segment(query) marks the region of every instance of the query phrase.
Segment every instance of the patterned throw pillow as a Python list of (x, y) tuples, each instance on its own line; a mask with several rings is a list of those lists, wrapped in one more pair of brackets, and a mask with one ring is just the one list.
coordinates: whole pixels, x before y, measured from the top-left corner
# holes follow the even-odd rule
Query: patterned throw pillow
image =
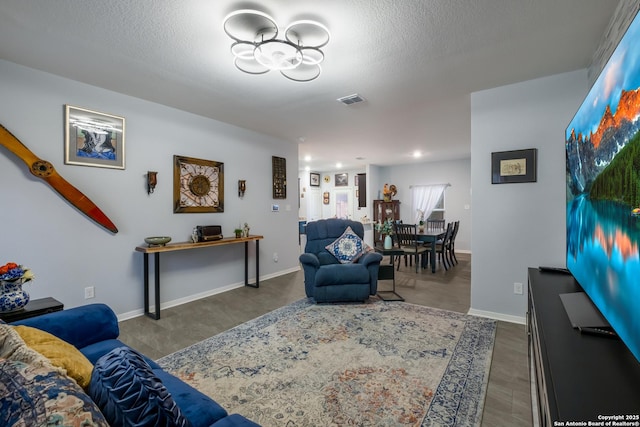
[(92, 375), (88, 393), (100, 408), (110, 425), (117, 426), (169, 426), (186, 427), (190, 425), (164, 385), (141, 355), (128, 347), (118, 347), (103, 356), (96, 362)]
[(73, 379), (60, 373), (56, 368), (38, 364), (31, 364), (16, 360), (11, 360), (0, 358), (0, 426), (43, 426), (48, 425), (98, 427), (108, 427), (109, 425), (96, 405), (82, 390)]
[(55, 366), (41, 354), (28, 347), (11, 325), (0, 325), (0, 426), (26, 426), (57, 425), (64, 426), (79, 425), (87, 427), (109, 426), (98, 408), (73, 379), (64, 374), (64, 369)]
[(363, 255), (373, 250), (370, 246), (365, 243), (350, 227), (347, 227), (343, 234), (331, 244), (326, 246), (326, 249), (340, 261), (340, 263), (346, 264), (355, 262)]

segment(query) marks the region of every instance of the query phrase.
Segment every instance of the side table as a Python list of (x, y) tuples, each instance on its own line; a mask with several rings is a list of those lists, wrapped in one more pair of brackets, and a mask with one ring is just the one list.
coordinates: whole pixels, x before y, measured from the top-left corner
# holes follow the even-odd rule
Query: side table
[(390, 264), (380, 264), (378, 274), (378, 280), (392, 280), (393, 286), (391, 291), (378, 291), (377, 296), (384, 301), (405, 301), (405, 299), (396, 292), (395, 285), (395, 257), (398, 256), (404, 255), (404, 251), (398, 248), (385, 249), (380, 246), (376, 246), (375, 250), (384, 256), (389, 255), (390, 257)]
[(0, 319), (8, 323), (15, 321), (29, 318), (52, 312), (63, 310), (63, 304), (55, 299), (50, 297), (32, 300), (22, 309), (17, 311), (5, 313), (0, 313)]

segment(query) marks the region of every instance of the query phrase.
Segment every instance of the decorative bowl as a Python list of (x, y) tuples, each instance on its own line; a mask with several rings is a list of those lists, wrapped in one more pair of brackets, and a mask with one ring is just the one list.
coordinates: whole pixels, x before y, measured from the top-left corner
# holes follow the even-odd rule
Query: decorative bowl
[(167, 236), (155, 236), (151, 237), (146, 237), (144, 240), (149, 246), (156, 245), (164, 246), (165, 245), (171, 241), (171, 237)]

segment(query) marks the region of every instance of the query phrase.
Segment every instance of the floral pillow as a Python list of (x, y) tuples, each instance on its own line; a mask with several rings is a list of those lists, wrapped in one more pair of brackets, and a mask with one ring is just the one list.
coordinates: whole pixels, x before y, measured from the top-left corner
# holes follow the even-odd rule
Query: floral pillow
[(4, 359), (0, 358), (0, 426), (42, 426), (47, 425), (97, 427), (108, 427), (109, 425), (96, 405), (71, 378), (58, 372), (55, 368), (37, 364), (29, 364), (21, 361)]
[(331, 254), (343, 264), (354, 263), (363, 255), (374, 250), (369, 246), (349, 227), (348, 226), (343, 234), (331, 244), (325, 247)]

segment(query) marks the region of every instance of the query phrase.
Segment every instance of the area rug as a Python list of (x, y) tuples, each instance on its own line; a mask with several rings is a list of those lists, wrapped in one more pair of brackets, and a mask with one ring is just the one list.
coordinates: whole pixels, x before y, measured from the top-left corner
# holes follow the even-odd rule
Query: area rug
[(231, 413), (238, 413), (266, 427), (273, 426), (472, 426), (480, 426), (495, 336), (496, 322), (488, 319), (399, 302), (388, 303), (373, 298), (366, 304), (315, 304), (309, 300), (301, 300), (158, 360), (162, 367), (212, 398)]

